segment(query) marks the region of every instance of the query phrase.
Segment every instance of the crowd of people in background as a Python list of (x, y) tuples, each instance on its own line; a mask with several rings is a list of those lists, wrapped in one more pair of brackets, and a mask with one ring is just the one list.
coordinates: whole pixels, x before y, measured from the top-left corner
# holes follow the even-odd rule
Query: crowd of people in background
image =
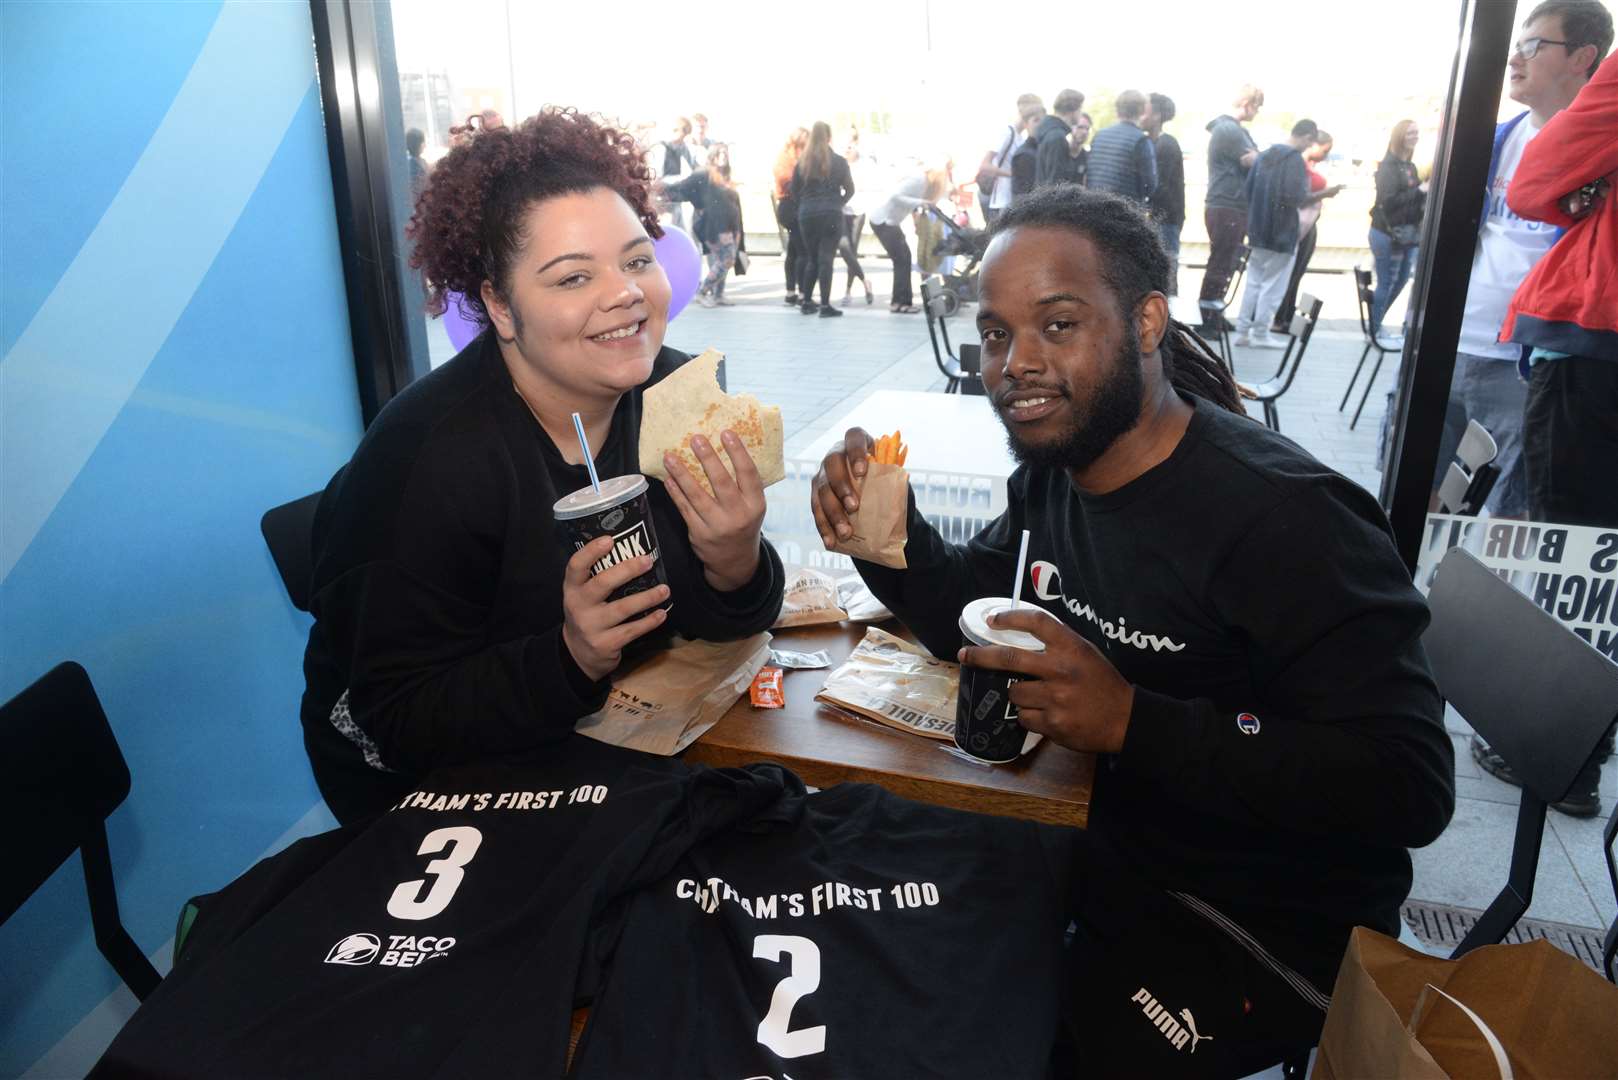
[[(773, 158), (771, 200), (783, 243), (784, 301), (804, 314), (835, 319), (852, 302), (875, 303), (876, 292), (859, 253), (867, 224), (892, 267), (888, 310), (905, 315), (917, 313), (916, 273), (950, 273), (950, 235), (969, 228), (968, 207), (990, 228), (1019, 196), (1054, 184), (1075, 184), (1120, 195), (1147, 208), (1171, 263), (1170, 288), (1175, 289), (1186, 208), (1186, 148), (1163, 128), (1178, 116), (1175, 101), (1164, 93), (1125, 89), (1112, 100), (1113, 122), (1096, 132), (1082, 91), (1063, 87), (1049, 102), (1031, 92), (1016, 98), (1013, 116), (993, 134), (971, 180), (957, 183), (950, 160), (877, 170), (853, 128), (839, 139), (825, 119), (792, 129)], [(1589, 431), (1591, 422), (1556, 422), (1554, 413), (1590, 410), (1552, 401), (1578, 398), (1566, 385), (1578, 362), (1588, 337), (1544, 330), (1542, 314), (1516, 318), (1501, 332), (1514, 294), (1574, 219), (1559, 207), (1518, 214), (1508, 190), (1528, 146), (1590, 80), (1611, 45), (1612, 17), (1600, 0), (1547, 0), (1534, 9), (1509, 60), (1509, 95), (1528, 110), (1499, 127), (1492, 152), (1489, 191), (1480, 229), (1439, 470), (1444, 468), (1469, 419), (1481, 421), (1499, 445), (1502, 476), (1489, 505), (1495, 514), (1537, 514), (1551, 504), (1548, 461), (1564, 449), (1542, 449), (1540, 464), (1525, 460), (1525, 413), (1541, 415), (1540, 431)], [(1208, 122), (1203, 220), (1209, 244), (1198, 294), (1198, 330), (1208, 341), (1233, 330), (1237, 347), (1284, 348), (1302, 277), (1314, 254), (1323, 204), (1344, 189), (1319, 171), (1335, 142), (1313, 119), (1296, 120), (1285, 140), (1260, 148), (1249, 128), (1266, 103), (1262, 88), (1244, 84), (1226, 111)], [(726, 281), (746, 269), (746, 226), (728, 144), (710, 138), (708, 117), (695, 113), (638, 132), (664, 221), (691, 234), (708, 260), (696, 300), (705, 306), (727, 306)], [(1430, 187), (1415, 157), (1422, 133), (1414, 118), (1394, 124), (1375, 174), (1366, 241), (1374, 271), (1367, 330), (1397, 350), (1404, 332), (1383, 324), (1416, 268)], [(450, 147), (506, 125), (501, 113), (489, 107), (448, 130)], [(429, 174), (420, 130), (406, 133), (410, 192), (419, 195)], [(839, 255), (846, 271), (840, 303), (834, 303), (833, 280)], [(1226, 295), (1245, 257), (1245, 287), (1239, 299)], [(1589, 206), (1605, 206), (1607, 194), (1596, 184)], [(1528, 346), (1538, 350), (1520, 372), (1516, 361)], [(1530, 508), (1530, 484), (1539, 488), (1538, 509)], [(1559, 506), (1561, 520), (1584, 511)]]

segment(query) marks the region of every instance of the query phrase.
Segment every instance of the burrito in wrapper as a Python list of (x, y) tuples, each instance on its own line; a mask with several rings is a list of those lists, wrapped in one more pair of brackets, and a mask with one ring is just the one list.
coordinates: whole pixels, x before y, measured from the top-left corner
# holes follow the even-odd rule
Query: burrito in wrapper
[(644, 393), (638, 453), (642, 474), (668, 482), (663, 457), (666, 452), (679, 460), (710, 495), (714, 493), (701, 463), (689, 446), (691, 437), (700, 434), (710, 440), (721, 463), (734, 477), (734, 470), (721, 441), (721, 433), (728, 428), (740, 438), (766, 487), (784, 479), (783, 424), (779, 407), (763, 405), (751, 394), (727, 395), (718, 385), (717, 368), (724, 355), (710, 348), (683, 365)]

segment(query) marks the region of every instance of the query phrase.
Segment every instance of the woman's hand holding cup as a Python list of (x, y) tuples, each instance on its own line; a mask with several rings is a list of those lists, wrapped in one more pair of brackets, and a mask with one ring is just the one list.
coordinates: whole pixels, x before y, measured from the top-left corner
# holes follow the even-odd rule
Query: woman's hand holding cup
[(631, 642), (658, 628), (667, 620), (667, 610), (645, 612), (668, 599), (669, 587), (662, 585), (609, 602), (607, 598), (615, 589), (652, 570), (654, 559), (649, 555), (626, 559), (592, 576), (590, 569), (613, 551), (613, 536), (601, 536), (582, 547), (567, 562), (563, 585), (564, 622), (561, 637), (580, 670), (593, 681), (599, 680), (617, 668), (624, 648)]

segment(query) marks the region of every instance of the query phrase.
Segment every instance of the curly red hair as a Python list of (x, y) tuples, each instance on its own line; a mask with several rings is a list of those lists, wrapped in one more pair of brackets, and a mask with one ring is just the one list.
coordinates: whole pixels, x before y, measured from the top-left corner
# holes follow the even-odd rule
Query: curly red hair
[(481, 295), (481, 284), (487, 279), (502, 297), (509, 296), (509, 272), (523, 239), (523, 216), (534, 204), (559, 195), (609, 188), (625, 199), (654, 239), (662, 235), (651, 200), (652, 176), (633, 137), (599, 118), (570, 108), (548, 107), (512, 128), (485, 129), (443, 157), (434, 168), (405, 231), (413, 246), (410, 265), (424, 272), (428, 289), (426, 309), (432, 316), (444, 313), (446, 293), (455, 292), (465, 296), (465, 313), (486, 326), (489, 320)]

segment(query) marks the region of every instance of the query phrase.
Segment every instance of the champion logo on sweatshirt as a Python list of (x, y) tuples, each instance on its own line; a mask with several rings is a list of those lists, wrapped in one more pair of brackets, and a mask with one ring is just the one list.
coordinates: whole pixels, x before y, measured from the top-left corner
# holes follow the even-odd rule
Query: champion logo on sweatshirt
[(1095, 625), (1105, 638), (1143, 650), (1178, 652), (1185, 648), (1185, 644), (1161, 635), (1145, 633), (1128, 627), (1126, 618), (1121, 616), (1114, 620), (1104, 619), (1089, 605), (1067, 597), (1062, 591), (1059, 571), (1054, 564), (1044, 561), (1036, 561), (1031, 564), (1029, 571), (1034, 592), (1040, 599), (1058, 601), (1076, 617), (1086, 619)]

